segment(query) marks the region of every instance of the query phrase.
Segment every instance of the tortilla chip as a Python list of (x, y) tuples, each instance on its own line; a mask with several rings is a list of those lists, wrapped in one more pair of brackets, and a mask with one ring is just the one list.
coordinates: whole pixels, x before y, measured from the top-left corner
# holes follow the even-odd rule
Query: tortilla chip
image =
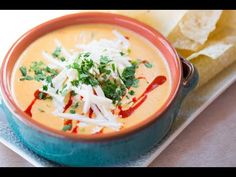
[(191, 61), (197, 69), (199, 73), (199, 80), (198, 87), (200, 87), (207, 83), (207, 82), (213, 78), (222, 71), (236, 61), (235, 52), (236, 54), (236, 47), (234, 46), (230, 48), (218, 58), (213, 60), (207, 56), (203, 55), (201, 55), (191, 60)]
[(222, 10), (189, 10), (181, 20), (179, 24), (179, 27), (182, 34), (186, 37), (192, 40), (197, 43), (204, 44), (207, 40), (210, 33), (215, 29), (217, 21), (218, 21), (222, 13)]
[(185, 10), (179, 10), (175, 11), (171, 10), (115, 10), (110, 11), (113, 13), (116, 13), (128, 16), (134, 18), (147, 24), (151, 26), (157, 30), (165, 36), (168, 36), (170, 32), (174, 29), (179, 22), (187, 11)]
[[(169, 34), (168, 38), (176, 49), (196, 51), (199, 50), (203, 47), (203, 44), (207, 41), (208, 37), (210, 34), (215, 28), (216, 23), (219, 19), (222, 12), (221, 10), (215, 11), (206, 11), (202, 10), (196, 11), (197, 10), (192, 10), (185, 13), (185, 14), (173, 31)], [(211, 22), (208, 21), (210, 20)]]
[(170, 34), (168, 37), (168, 39), (172, 44), (175, 48), (185, 50), (197, 51), (201, 46), (200, 43), (198, 43), (184, 36), (181, 32), (179, 26), (177, 26)]
[(221, 42), (217, 42), (219, 43), (216, 43), (205, 48), (195, 53), (194, 53), (185, 59), (190, 60), (197, 57), (201, 55), (203, 55), (207, 56), (212, 59), (216, 59), (226, 52), (227, 50), (233, 46), (233, 44), (226, 44)]

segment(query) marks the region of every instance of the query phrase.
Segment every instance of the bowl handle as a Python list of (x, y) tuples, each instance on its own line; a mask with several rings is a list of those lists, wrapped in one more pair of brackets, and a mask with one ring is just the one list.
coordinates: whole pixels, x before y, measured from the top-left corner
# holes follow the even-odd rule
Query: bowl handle
[(179, 56), (182, 64), (183, 74), (183, 79), (182, 83), (183, 89), (183, 96), (186, 96), (189, 92), (195, 88), (198, 83), (199, 79), (199, 74), (197, 70), (192, 63), (185, 59), (181, 56)]

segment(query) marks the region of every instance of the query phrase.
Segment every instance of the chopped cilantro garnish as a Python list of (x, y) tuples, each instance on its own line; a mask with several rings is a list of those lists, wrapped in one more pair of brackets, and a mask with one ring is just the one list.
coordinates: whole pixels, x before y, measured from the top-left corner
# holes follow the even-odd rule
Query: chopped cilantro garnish
[(152, 68), (153, 65), (151, 63), (147, 62), (145, 62), (144, 65), (148, 68)]
[(121, 52), (120, 51), (120, 55), (123, 56), (125, 55), (125, 53)]
[(79, 64), (77, 63), (73, 63), (72, 66), (73, 69), (77, 69), (78, 71), (79, 67)]
[(135, 78), (135, 70), (136, 70), (135, 66), (131, 65), (133, 66), (126, 67), (123, 71), (122, 74), (122, 79), (126, 86), (128, 88), (132, 86), (134, 82)]
[(138, 86), (139, 80), (138, 79), (134, 79), (133, 82), (132, 87), (137, 88)]
[(65, 126), (61, 129), (64, 131), (67, 131), (72, 129), (72, 124), (67, 124), (69, 125), (63, 125)]
[(79, 80), (72, 80), (71, 82), (72, 86), (74, 86), (78, 87), (79, 83)]
[(90, 52), (86, 52), (86, 54), (85, 52), (83, 56), (86, 58), (90, 56)]
[(74, 109), (78, 108), (79, 104), (77, 101), (74, 105), (73, 104), (71, 108)]
[(44, 100), (46, 99), (46, 94), (42, 92), (40, 92), (38, 96), (39, 99)]
[(26, 76), (27, 75), (27, 71), (26, 67), (22, 66), (19, 68), (22, 75), (22, 76)]
[(116, 64), (112, 63), (112, 67), (113, 73), (115, 70), (115, 65)]
[(29, 80), (33, 80), (33, 77), (32, 77), (28, 75), (25, 76), (19, 79), (20, 81)]
[(47, 82), (50, 83), (52, 82), (52, 76), (47, 76), (46, 79)]
[(38, 74), (34, 76), (34, 79), (39, 82), (40, 81), (42, 81), (47, 77), (43, 74)]
[(66, 60), (65, 57), (60, 57), (60, 60), (63, 62)]
[(72, 90), (71, 93), (72, 96), (76, 96), (78, 94), (76, 92)]
[(128, 93), (131, 95), (134, 95), (135, 94), (134, 90), (130, 90)]
[(138, 67), (140, 63), (141, 62), (137, 59), (133, 59), (132, 61), (131, 59), (131, 63), (135, 68), (139, 68)]
[(47, 66), (45, 69), (45, 71), (52, 74), (52, 76), (54, 76), (58, 74), (59, 73), (55, 70)]
[(126, 90), (124, 85), (122, 84), (119, 85), (110, 80), (108, 80), (104, 82), (102, 86), (102, 89), (106, 97), (112, 99), (113, 101), (113, 103), (115, 103), (121, 100), (122, 98), (125, 94), (125, 90)]
[(56, 56), (56, 58), (60, 56), (61, 52), (61, 48), (60, 47), (56, 47), (56, 48), (52, 54), (55, 58)]
[(110, 62), (112, 60), (108, 60), (110, 59), (106, 56), (101, 56), (100, 59), (100, 64), (106, 64)]
[(43, 85), (43, 90), (46, 91), (48, 90), (48, 86), (47, 85)]
[(41, 73), (41, 72), (45, 66), (45, 65), (42, 61), (36, 62), (38, 61), (36, 61), (32, 62), (32, 64), (30, 66), (30, 71), (34, 71), (36, 73), (34, 74), (40, 73)]
[(70, 112), (71, 114), (75, 114), (76, 113), (75, 110), (71, 109)]

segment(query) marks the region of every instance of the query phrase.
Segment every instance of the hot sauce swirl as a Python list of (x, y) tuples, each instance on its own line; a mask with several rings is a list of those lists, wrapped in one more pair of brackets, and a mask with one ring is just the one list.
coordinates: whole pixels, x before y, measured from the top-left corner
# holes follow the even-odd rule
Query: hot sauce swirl
[(120, 110), (119, 114), (122, 118), (126, 118), (130, 116), (137, 108), (141, 106), (143, 102), (147, 99), (147, 94), (159, 86), (165, 83), (166, 79), (166, 77), (164, 76), (157, 76), (148, 86), (145, 90), (138, 98), (134, 97), (132, 100), (133, 104), (130, 108), (126, 110), (122, 110), (122, 107), (120, 106), (117, 108)]

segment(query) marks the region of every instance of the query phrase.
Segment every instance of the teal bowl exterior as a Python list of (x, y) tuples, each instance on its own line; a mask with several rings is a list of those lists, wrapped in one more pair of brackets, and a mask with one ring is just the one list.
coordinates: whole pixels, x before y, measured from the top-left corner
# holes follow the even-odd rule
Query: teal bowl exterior
[[(160, 142), (169, 131), (180, 108), (180, 106), (185, 96), (197, 85), (199, 76), (197, 70), (193, 68), (193, 73), (186, 73), (192, 77), (188, 78), (183, 78), (182, 83), (175, 98), (167, 110), (150, 125), (141, 130), (131, 134), (113, 139), (98, 141), (77, 141), (75, 140), (53, 135), (37, 129), (18, 119), (8, 108), (3, 101), (1, 105), (7, 117), (10, 126), (23, 143), (29, 148), (41, 156), (47, 159), (66, 166), (114, 166), (122, 164), (132, 160), (134, 160), (151, 149), (155, 145)], [(188, 66), (193, 66), (185, 60), (184, 63), (182, 59), (182, 66), (186, 68), (186, 61)], [(188, 80), (188, 84), (184, 84), (184, 80)]]

